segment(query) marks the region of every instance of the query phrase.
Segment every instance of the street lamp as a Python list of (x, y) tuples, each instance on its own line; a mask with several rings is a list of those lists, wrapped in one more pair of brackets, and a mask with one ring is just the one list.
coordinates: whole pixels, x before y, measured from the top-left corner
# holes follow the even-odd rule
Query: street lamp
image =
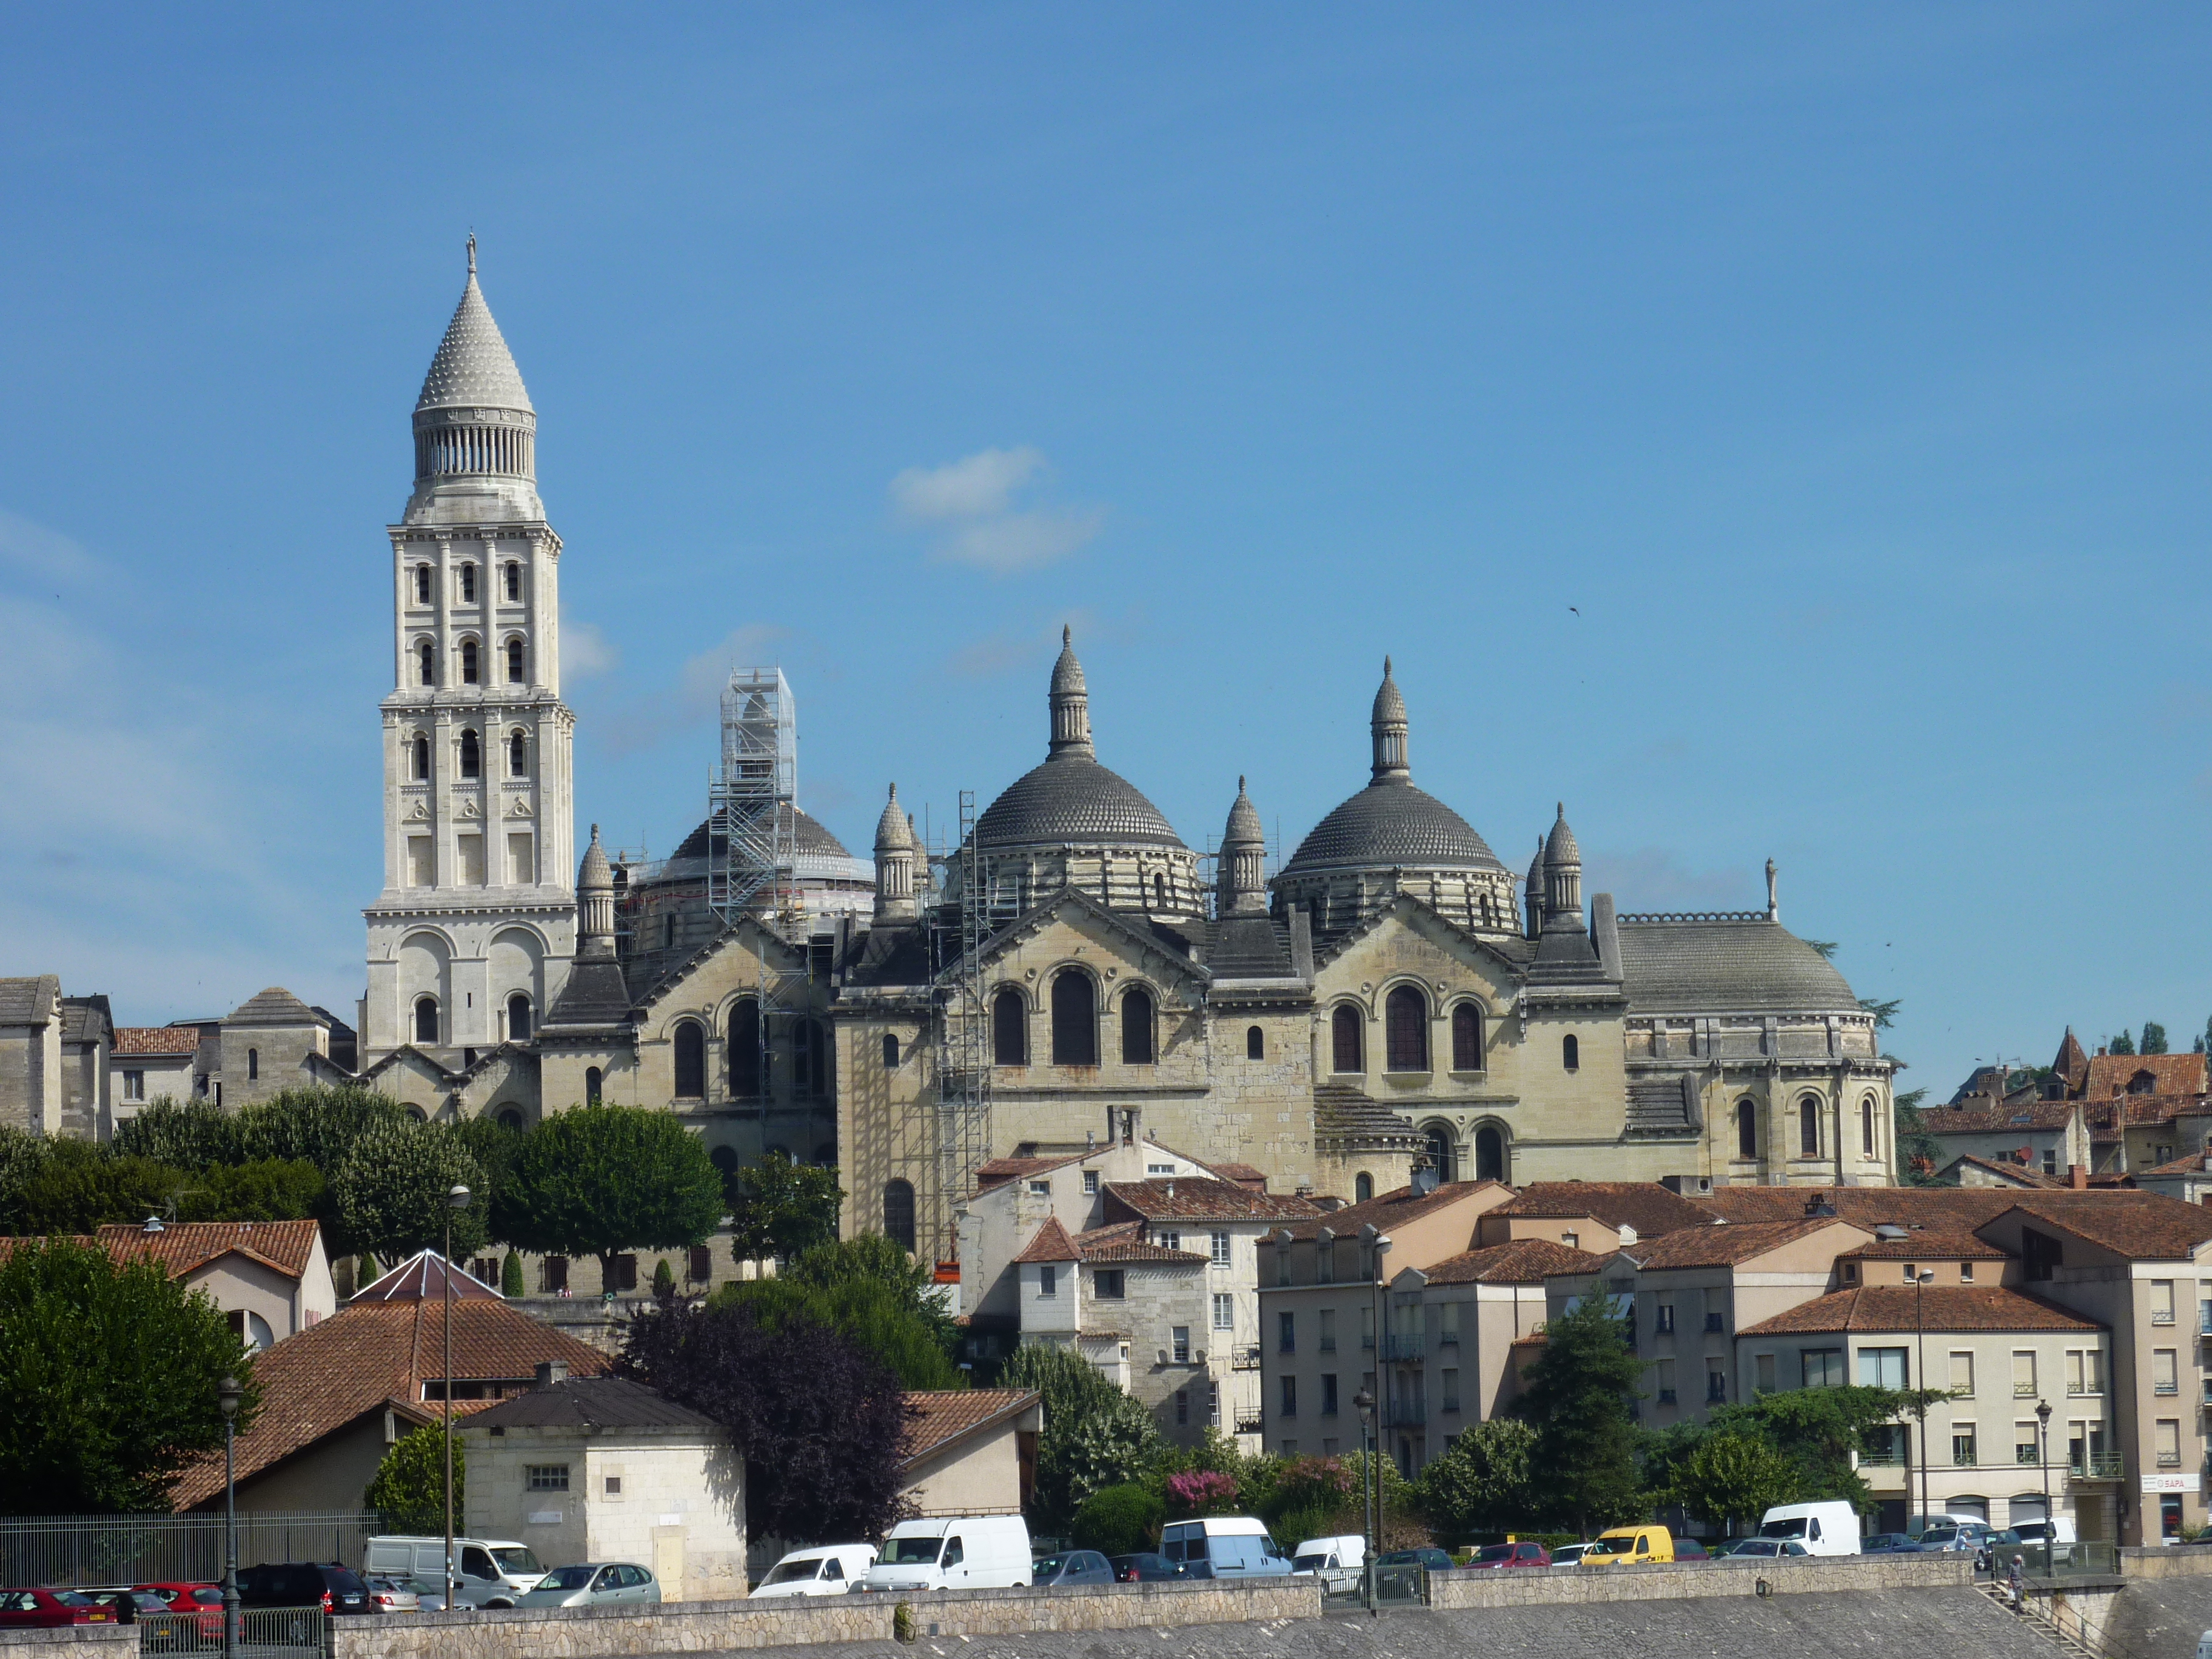
[(445, 1249), (441, 1269), (444, 1284), (444, 1512), (445, 1517), (444, 1602), (449, 1612), (454, 1597), (453, 1540), (454, 1537), (453, 1421), (453, 1282), (451, 1256), (453, 1214), (467, 1207), (471, 1195), (467, 1186), (456, 1184), (448, 1190), (445, 1221)]
[[(1389, 1343), (1385, 1333), (1384, 1258), (1392, 1248), (1392, 1239), (1370, 1223), (1362, 1225), (1360, 1235), (1370, 1253), (1372, 1267), (1373, 1324), (1376, 1345), (1376, 1384), (1382, 1400), (1388, 1401), (1392, 1394), (1385, 1365)], [(1369, 1553), (1370, 1606), (1373, 1609), (1373, 1549), (1379, 1547), (1383, 1516), (1380, 1475), (1381, 1436), (1389, 1425), (1387, 1409), (1377, 1417), (1372, 1448), (1368, 1455), (1366, 1474), (1372, 1489), (1373, 1546)]]
[[(1363, 1582), (1369, 1593), (1367, 1598), (1371, 1609), (1373, 1604), (1372, 1577), (1376, 1544), (1375, 1516), (1370, 1492), (1363, 1484), (1363, 1514), (1366, 1532), (1363, 1553)], [(1362, 1424), (1363, 1436), (1363, 1452), (1371, 1463), (1373, 1453), (1370, 1448), (1371, 1431), (1373, 1427), (1375, 1397), (1364, 1383), (1354, 1395), (1352, 1401)]]
[(2042, 1480), (2045, 1515), (2044, 1537), (2046, 1577), (2054, 1571), (2056, 1529), (2051, 1495), (2048, 1449), (2048, 1429), (2053, 1409), (2046, 1400), (2039, 1400), (2035, 1413), (2039, 1425), (2039, 1458), (2042, 1467)]
[(217, 1394), (225, 1426), (226, 1565), (222, 1586), (223, 1629), (222, 1659), (237, 1659), (239, 1605), (234, 1488), (234, 1421), (245, 1392), (235, 1376), (226, 1375), (219, 1382)]
[(1921, 1511), (1924, 1531), (1931, 1510), (1929, 1495), (1929, 1458), (1926, 1425), (1926, 1401), (1927, 1381), (1924, 1346), (1924, 1320), (1923, 1315), (1924, 1286), (1935, 1279), (1933, 1269), (1921, 1269), (1915, 1272), (1916, 1302), (1916, 1364), (1918, 1369), (1917, 1388), (1922, 1398), (1917, 1411), (1919, 1431), (1923, 1505)]

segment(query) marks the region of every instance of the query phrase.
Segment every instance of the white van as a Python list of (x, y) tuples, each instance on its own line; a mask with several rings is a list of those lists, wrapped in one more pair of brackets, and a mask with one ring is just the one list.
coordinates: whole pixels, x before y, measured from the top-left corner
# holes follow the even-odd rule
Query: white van
[(1212, 1517), (1194, 1522), (1170, 1523), (1164, 1528), (1162, 1553), (1170, 1562), (1180, 1565), (1187, 1577), (1201, 1579), (1287, 1576), (1292, 1570), (1292, 1561), (1270, 1536), (1264, 1522), (1252, 1517)]
[(1810, 1556), (1854, 1556), (1861, 1553), (1861, 1521), (1854, 1506), (1843, 1499), (1774, 1506), (1765, 1512), (1758, 1534), (1759, 1538), (1799, 1542)]
[(792, 1596), (813, 1596), (848, 1593), (878, 1559), (878, 1551), (872, 1545), (857, 1544), (812, 1547), (792, 1551), (782, 1556), (750, 1594), (751, 1598)]
[[(453, 1540), (455, 1571), (454, 1598), (456, 1605), (499, 1608), (510, 1607), (535, 1586), (546, 1570), (528, 1546), (516, 1541), (457, 1537)], [(441, 1536), (378, 1535), (367, 1540), (362, 1572), (404, 1577), (443, 1590), (445, 1540)]]
[(886, 1538), (877, 1561), (860, 1580), (861, 1589), (872, 1591), (918, 1591), (1023, 1586), (1031, 1583), (1031, 1550), (1026, 1522), (1019, 1515), (920, 1518), (897, 1523)]
[(1292, 1575), (1315, 1574), (1320, 1580), (1325, 1593), (1340, 1593), (1356, 1588), (1361, 1581), (1365, 1559), (1365, 1540), (1361, 1535), (1334, 1535), (1305, 1540), (1297, 1545), (1292, 1561)]
[(2013, 1528), (2024, 1544), (2041, 1545), (2048, 1541), (2051, 1547), (2054, 1562), (2063, 1564), (2070, 1559), (2072, 1547), (2078, 1542), (2075, 1520), (2072, 1516), (2060, 1516), (2050, 1521), (2031, 1520), (2015, 1522)]

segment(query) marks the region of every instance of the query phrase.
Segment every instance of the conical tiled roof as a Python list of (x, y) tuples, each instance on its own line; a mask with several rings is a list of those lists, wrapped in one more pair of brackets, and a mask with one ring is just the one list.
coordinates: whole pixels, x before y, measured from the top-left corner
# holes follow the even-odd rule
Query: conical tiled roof
[(459, 406), (492, 407), (535, 412), (519, 370), (481, 292), (475, 271), (474, 243), (471, 239), (469, 274), (464, 293), (425, 378), (416, 410)]
[(1564, 817), (1564, 803), (1559, 803), (1554, 825), (1546, 844), (1545, 857), (1547, 863), (1554, 866), (1570, 864), (1579, 866), (1581, 861), (1576, 840)]
[(1407, 706), (1394, 678), (1391, 659), (1386, 655), (1384, 678), (1376, 695), (1370, 719), (1376, 723), (1388, 722), (1402, 724), (1407, 721)]
[(1223, 845), (1265, 843), (1264, 830), (1255, 809), (1247, 794), (1245, 779), (1240, 775), (1238, 794), (1233, 805), (1224, 830)]
[(611, 889), (613, 884), (611, 866), (601, 842), (598, 823), (591, 827), (589, 843), (582, 861), (578, 881), (579, 890)]
[(905, 817), (897, 802), (895, 783), (890, 786), (889, 799), (879, 820), (876, 833), (875, 849), (878, 854), (912, 847), (912, 837)]
[(1084, 693), (1086, 690), (1084, 674), (1072, 647), (1072, 627), (1063, 626), (1063, 648), (1057, 659), (1052, 674), (1049, 690), (1054, 694)]

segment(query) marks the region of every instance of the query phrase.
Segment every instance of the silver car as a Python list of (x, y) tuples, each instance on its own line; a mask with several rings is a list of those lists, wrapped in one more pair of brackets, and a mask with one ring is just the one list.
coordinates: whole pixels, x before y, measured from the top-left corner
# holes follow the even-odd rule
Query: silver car
[(589, 1563), (552, 1569), (516, 1602), (518, 1607), (580, 1607), (660, 1602), (661, 1589), (653, 1574), (643, 1566), (627, 1563)]

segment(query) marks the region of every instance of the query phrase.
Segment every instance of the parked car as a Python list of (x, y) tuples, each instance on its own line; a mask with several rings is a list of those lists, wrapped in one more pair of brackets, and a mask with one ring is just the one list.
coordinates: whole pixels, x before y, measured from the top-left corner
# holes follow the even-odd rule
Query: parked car
[(1918, 1546), (1905, 1533), (1880, 1533), (1868, 1535), (1861, 1540), (1861, 1553), (1889, 1553), (1917, 1552)]
[(1292, 1558), (1270, 1536), (1265, 1523), (1251, 1516), (1222, 1516), (1170, 1524), (1164, 1528), (1162, 1553), (1171, 1561), (1181, 1564), (1188, 1577), (1204, 1579), (1285, 1576), (1292, 1571)]
[(540, 1576), (535, 1587), (519, 1600), (517, 1606), (572, 1607), (622, 1604), (659, 1603), (661, 1600), (660, 1586), (651, 1572), (641, 1565), (627, 1563), (587, 1563), (554, 1569)]
[(15, 1589), (0, 1590), (0, 1629), (54, 1628), (82, 1625), (106, 1625), (116, 1622), (112, 1611), (74, 1591), (66, 1589)]
[(78, 1592), (96, 1604), (108, 1607), (119, 1623), (134, 1623), (141, 1613), (166, 1614), (168, 1610), (167, 1604), (153, 1592), (138, 1590), (130, 1587), (87, 1588)]
[(1632, 1526), (1608, 1529), (1586, 1548), (1577, 1565), (1587, 1569), (1620, 1565), (1641, 1565), (1670, 1563), (1674, 1559), (1674, 1540), (1667, 1528), (1656, 1526)]
[(421, 1611), (421, 1597), (411, 1579), (397, 1575), (364, 1575), (364, 1581), (381, 1611), (387, 1613)]
[(1448, 1552), (1438, 1548), (1425, 1547), (1384, 1553), (1377, 1557), (1377, 1567), (1400, 1567), (1418, 1565), (1430, 1571), (1450, 1571), (1455, 1565)]
[(867, 1591), (905, 1591), (1025, 1586), (1031, 1583), (1031, 1551), (1026, 1522), (1019, 1514), (915, 1519), (896, 1523), (886, 1538), (878, 1560), (859, 1581)]
[(1577, 1565), (1591, 1547), (1588, 1542), (1576, 1542), (1553, 1547), (1550, 1551), (1551, 1565)]
[(1821, 1556), (1844, 1556), (1860, 1554), (1862, 1529), (1857, 1510), (1849, 1503), (1839, 1499), (1774, 1506), (1765, 1511), (1758, 1535), (1765, 1539), (1793, 1540), (1804, 1545), (1807, 1553)]
[(1552, 1553), (1539, 1543), (1525, 1541), (1483, 1547), (1463, 1565), (1469, 1570), (1493, 1570), (1545, 1566), (1555, 1564)]
[(1674, 1539), (1674, 1558), (1677, 1563), (1710, 1561), (1713, 1557), (1700, 1540), (1690, 1538), (1677, 1536)]
[(1931, 1525), (1920, 1534), (1917, 1541), (1921, 1551), (1927, 1553), (1978, 1553), (1980, 1539), (1987, 1535), (1987, 1528), (1971, 1528), (1950, 1526)]
[(2073, 1517), (2062, 1516), (2048, 1522), (2040, 1520), (2020, 1522), (2014, 1528), (2023, 1543), (2039, 1546), (2049, 1542), (2054, 1562), (2063, 1563), (2070, 1559), (2074, 1546), (2079, 1541)]
[(2014, 1553), (2022, 1553), (2023, 1539), (2020, 1532), (2011, 1528), (1984, 1534), (1978, 1540), (1976, 1566), (1978, 1571), (1986, 1572), (1993, 1571), (1992, 1561), (2001, 1561), (2004, 1566), (2009, 1565), (2010, 1554), (2001, 1553), (2008, 1550)]
[[(460, 1537), (454, 1539), (455, 1604), (497, 1609), (517, 1605), (519, 1597), (534, 1587), (544, 1567), (529, 1547), (516, 1540)], [(363, 1572), (404, 1577), (416, 1582), (444, 1586), (445, 1540), (442, 1536), (375, 1535), (366, 1540)]]
[(1747, 1538), (1738, 1541), (1729, 1552), (1725, 1559), (1729, 1560), (1809, 1558), (1810, 1553), (1804, 1545), (1794, 1540), (1780, 1539)]
[(1182, 1575), (1180, 1568), (1163, 1555), (1154, 1553), (1137, 1553), (1111, 1558), (1109, 1562), (1117, 1582), (1152, 1582), (1180, 1578)]
[(750, 1594), (754, 1599), (848, 1594), (878, 1559), (878, 1550), (869, 1544), (854, 1544), (810, 1547), (792, 1551), (781, 1557)]
[(240, 1571), (237, 1579), (241, 1607), (306, 1607), (319, 1606), (331, 1615), (375, 1614), (380, 1611), (360, 1577), (339, 1563), (310, 1563), (260, 1564)]
[(175, 1614), (194, 1613), (198, 1645), (220, 1644), (222, 1637), (222, 1591), (218, 1584), (185, 1581), (142, 1583), (132, 1588), (157, 1595), (164, 1603), (166, 1611)]
[(1324, 1594), (1342, 1594), (1355, 1589), (1364, 1577), (1365, 1540), (1360, 1535), (1338, 1534), (1310, 1539), (1298, 1544), (1292, 1556), (1292, 1574), (1311, 1573), (1320, 1579)]
[(1079, 1549), (1033, 1559), (1031, 1584), (1039, 1589), (1084, 1585), (1109, 1584), (1115, 1582), (1112, 1568), (1103, 1553)]

